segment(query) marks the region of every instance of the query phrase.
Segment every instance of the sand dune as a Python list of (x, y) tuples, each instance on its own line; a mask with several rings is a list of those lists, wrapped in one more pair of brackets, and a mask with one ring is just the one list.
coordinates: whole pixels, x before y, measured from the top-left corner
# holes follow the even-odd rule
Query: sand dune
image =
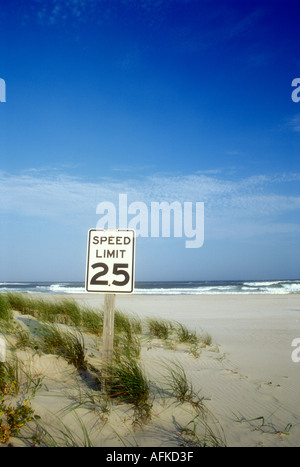
[[(142, 349), (140, 362), (150, 382), (152, 405), (151, 417), (147, 422), (133, 424), (134, 410), (130, 404), (118, 404), (104, 399), (93, 406), (84, 389), (86, 383), (72, 365), (68, 365), (64, 359), (53, 355), (35, 355), (28, 351), (23, 351), (22, 361), (30, 366), (32, 374), (40, 375), (44, 382), (32, 401), (33, 410), (41, 416), (43, 423), (58, 445), (67, 445), (66, 432), (70, 432), (76, 441), (81, 444), (86, 429), (93, 446), (150, 446), (154, 447), (187, 446), (196, 446), (205, 429), (210, 428), (220, 442), (232, 447), (247, 446), (300, 446), (300, 365), (291, 360), (291, 341), (299, 336), (300, 302), (298, 295), (274, 296), (270, 295), (166, 296), (118, 295), (115, 306), (122, 311), (134, 314), (145, 320), (149, 316), (182, 322), (197, 333), (208, 332), (212, 337), (212, 345), (200, 348), (193, 354), (190, 347), (184, 344), (171, 345), (158, 339), (142, 338)], [(177, 401), (166, 387), (166, 366), (173, 362), (178, 363), (184, 368), (189, 382), (200, 405)], [(91, 294), (72, 295), (78, 303), (100, 309), (103, 305), (103, 296)], [(87, 354), (95, 366), (101, 359), (101, 343), (91, 337), (87, 342)], [(37, 324), (32, 317), (17, 314), (17, 318), (23, 327), (33, 329)], [(206, 427), (201, 426), (200, 414), (205, 406)], [(50, 300), (59, 300), (62, 296), (52, 294), (46, 297)], [(25, 445), (20, 439), (13, 439), (13, 445)]]

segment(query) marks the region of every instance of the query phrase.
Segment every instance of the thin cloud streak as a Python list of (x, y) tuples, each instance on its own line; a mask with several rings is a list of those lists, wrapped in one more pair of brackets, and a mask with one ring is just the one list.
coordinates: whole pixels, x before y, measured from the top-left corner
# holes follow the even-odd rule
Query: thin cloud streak
[(289, 128), (290, 128), (295, 132), (300, 132), (300, 114), (294, 116), (288, 123)]
[[(96, 208), (99, 202), (112, 201), (117, 207), (119, 194), (127, 194), (128, 202), (141, 201), (150, 207), (151, 202), (201, 202), (205, 202), (205, 219), (207, 230), (211, 236), (235, 236), (238, 231), (240, 235), (256, 234), (260, 232), (272, 233), (281, 232), (299, 232), (299, 226), (296, 222), (300, 211), (300, 196), (275, 194), (275, 188), (280, 184), (300, 179), (300, 174), (286, 174), (269, 176), (263, 175), (237, 180), (223, 180), (216, 177), (196, 174), (185, 176), (150, 176), (140, 180), (129, 180), (123, 181), (103, 179), (96, 183), (83, 181), (77, 178), (65, 175), (41, 176), (38, 172), (36, 176), (28, 174), (10, 175), (1, 173), (0, 178), (0, 208), (1, 216), (27, 216), (74, 224), (93, 222), (97, 221)], [(289, 218), (282, 221), (282, 216)]]

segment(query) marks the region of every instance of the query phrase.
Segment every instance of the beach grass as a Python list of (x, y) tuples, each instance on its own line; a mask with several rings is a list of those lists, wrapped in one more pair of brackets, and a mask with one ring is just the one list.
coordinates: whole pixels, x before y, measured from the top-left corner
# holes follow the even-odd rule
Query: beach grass
[(19, 384), (18, 369), (17, 365), (9, 362), (0, 362), (0, 393), (3, 397), (9, 394), (17, 394), (19, 389)]
[(42, 386), (42, 378), (33, 376), (25, 367), (22, 360), (19, 359), (16, 353), (12, 352), (7, 362), (0, 362), (0, 444), (8, 443), (11, 437), (17, 437), (23, 427), (33, 420), (37, 421), (40, 417), (35, 412), (31, 405), (31, 400), (35, 397), (36, 393)]
[(3, 294), (0, 295), (5, 296), (8, 301), (10, 308), (14, 310), (20, 311), (21, 313), (25, 313), (29, 311), (30, 310), (32, 306), (32, 302), (30, 297), (26, 294), (11, 292), (7, 292)]
[[(12, 347), (15, 351), (28, 352), (39, 358), (48, 355), (56, 355), (64, 359), (78, 370), (78, 374), (88, 387), (80, 389), (78, 398), (71, 403), (74, 410), (91, 409), (105, 425), (117, 405), (132, 405), (132, 423), (141, 425), (152, 419), (153, 403), (166, 388), (171, 399), (175, 398), (180, 404), (189, 404), (195, 411), (201, 409), (203, 400), (194, 390), (182, 365), (173, 362), (165, 365), (164, 390), (148, 379), (142, 364), (141, 353), (143, 340), (154, 339), (154, 345), (160, 347), (155, 339), (160, 339), (164, 342), (165, 348), (170, 350), (170, 344), (182, 343), (180, 352), (186, 352), (184, 345), (196, 347), (202, 338), (182, 324), (168, 320), (157, 318), (147, 318), (143, 321), (137, 316), (115, 309), (114, 330), (114, 349), (112, 363), (108, 365), (101, 360), (101, 352), (104, 311), (92, 309), (80, 305), (73, 299), (49, 300), (18, 293), (0, 294), (0, 321), (11, 320), (18, 328), (14, 333)], [(83, 440), (77, 439), (77, 434), (73, 437), (67, 425), (57, 434), (58, 438), (52, 438), (46, 427), (39, 426), (43, 445), (91, 445), (89, 434), (82, 420), (80, 420)], [(17, 395), (20, 387), (20, 370), (16, 363), (7, 363), (0, 368), (0, 396), (8, 392), (12, 395)], [(10, 408), (6, 406), (6, 422), (11, 421), (11, 426), (20, 419), (20, 427), (30, 421), (36, 419), (27, 399), (27, 404), (19, 407), (21, 411), (9, 412)], [(28, 376), (26, 386), (33, 398), (41, 384), (41, 379)], [(91, 350), (91, 334), (97, 337), (98, 352)], [(31, 315), (34, 319), (21, 320), (22, 325), (13, 317), (16, 311), (16, 317), (23, 315)], [(11, 429), (9, 433), (3, 428), (3, 440), (17, 432)], [(27, 330), (23, 327), (31, 320), (31, 324)], [(89, 342), (89, 355), (86, 346), (86, 338)], [(99, 354), (95, 358), (94, 352)]]
[(107, 367), (109, 376), (106, 385), (108, 389), (108, 394), (112, 397), (116, 397), (125, 402), (133, 404), (140, 418), (147, 419), (150, 417), (151, 407), (149, 400), (150, 396), (149, 383), (141, 366), (134, 358), (128, 357), (121, 360), (123, 361), (115, 360)]
[(116, 332), (125, 333), (129, 335), (133, 333), (140, 334), (142, 333), (142, 324), (141, 320), (137, 317), (133, 315), (129, 315), (128, 313), (125, 313), (117, 309), (116, 311), (115, 309), (114, 320), (114, 324), (115, 330)]
[(169, 337), (173, 329), (173, 325), (172, 322), (167, 320), (154, 318), (147, 318), (147, 324), (150, 335), (157, 338), (167, 340)]
[(13, 317), (13, 316), (10, 303), (8, 297), (4, 294), (0, 294), (0, 321), (10, 321)]
[(82, 330), (100, 337), (102, 335), (103, 329), (103, 311), (99, 311), (99, 312), (91, 309), (85, 308), (84, 307), (81, 311), (81, 317), (80, 326)]
[(175, 349), (177, 343), (190, 344), (193, 348), (193, 352), (195, 355), (199, 345), (204, 347), (212, 345), (212, 337), (207, 333), (203, 333), (199, 335), (196, 332), (189, 329), (185, 325), (180, 322), (156, 318), (147, 318), (146, 324), (150, 337), (160, 339), (166, 342), (167, 347)]
[(82, 311), (74, 299), (65, 299), (58, 301), (50, 301), (39, 298), (35, 298), (27, 295), (27, 294), (8, 292), (6, 296), (11, 310), (19, 311), (22, 314), (28, 314), (44, 322), (53, 323), (69, 324), (72, 325), (79, 326), (81, 322)]
[(179, 434), (182, 446), (187, 447), (208, 447), (219, 448), (226, 447), (226, 440), (225, 435), (217, 420), (213, 416), (209, 417), (210, 414), (203, 415), (203, 413), (198, 413), (184, 426), (180, 426), (178, 423), (177, 427)]
[(136, 358), (140, 358), (141, 346), (141, 341), (140, 336), (142, 332), (142, 321), (138, 318), (136, 316), (132, 316), (119, 310), (116, 310), (115, 313), (114, 330), (115, 334), (114, 341), (114, 357), (116, 361), (120, 361), (124, 356), (129, 358), (131, 357)]
[(39, 331), (39, 343), (43, 352), (60, 356), (66, 359), (69, 363), (74, 365), (79, 370), (87, 370), (87, 365), (86, 356), (83, 336), (79, 330), (74, 331), (60, 328), (58, 325), (44, 325)]
[(185, 370), (181, 364), (175, 361), (171, 362), (165, 362), (162, 366), (166, 371), (164, 377), (165, 387), (178, 401), (183, 402), (190, 402), (193, 406), (198, 407), (202, 406), (203, 398), (198, 395), (194, 390), (192, 384), (188, 380)]
[(212, 337), (209, 333), (205, 332), (201, 334), (198, 339), (199, 339), (200, 344), (201, 343), (205, 346), (211, 346), (212, 344)]
[(90, 448), (94, 447), (93, 443), (91, 439), (90, 434), (87, 428), (79, 416), (77, 416), (75, 411), (75, 419), (79, 428), (79, 434), (75, 433), (73, 428), (71, 429), (64, 423), (58, 418), (55, 425), (55, 433), (51, 433), (44, 425), (38, 424), (39, 428), (38, 435), (34, 441), (35, 445), (39, 445), (43, 447), (58, 448), (58, 447), (85, 448)]
[(190, 331), (186, 326), (181, 323), (176, 322), (176, 329), (175, 327), (177, 337), (178, 337), (179, 342), (184, 343), (186, 343), (195, 344), (199, 342), (199, 338), (197, 336), (195, 331)]
[(141, 340), (137, 334), (133, 333), (127, 333), (115, 335), (114, 340), (114, 357), (116, 361), (121, 361), (123, 357), (130, 357), (138, 359), (140, 357), (141, 349)]

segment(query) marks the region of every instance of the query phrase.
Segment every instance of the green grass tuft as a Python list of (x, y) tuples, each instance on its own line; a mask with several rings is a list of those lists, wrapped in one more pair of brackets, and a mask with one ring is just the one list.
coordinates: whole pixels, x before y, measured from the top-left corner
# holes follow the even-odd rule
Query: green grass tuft
[(168, 339), (173, 328), (173, 326), (171, 322), (167, 320), (151, 318), (147, 318), (147, 323), (150, 335), (157, 338), (166, 340), (167, 339)]
[(195, 332), (190, 331), (186, 326), (180, 323), (176, 323), (176, 332), (179, 342), (184, 343), (197, 344), (199, 339), (198, 338)]
[(107, 383), (108, 392), (111, 397), (117, 397), (125, 402), (133, 404), (139, 415), (145, 419), (150, 417), (151, 408), (152, 406), (149, 401), (150, 394), (148, 381), (142, 368), (137, 361), (132, 358), (128, 357), (121, 360), (123, 361), (115, 361), (110, 365), (109, 365), (107, 370), (109, 375)]
[(71, 364), (72, 364), (79, 370), (87, 370), (87, 364), (83, 336), (79, 331), (74, 332), (61, 329), (58, 325), (44, 325), (39, 331), (41, 350), (46, 353), (55, 354), (64, 358)]
[(11, 308), (10, 303), (6, 294), (0, 294), (0, 320), (3, 321), (11, 321), (13, 317), (13, 314)]

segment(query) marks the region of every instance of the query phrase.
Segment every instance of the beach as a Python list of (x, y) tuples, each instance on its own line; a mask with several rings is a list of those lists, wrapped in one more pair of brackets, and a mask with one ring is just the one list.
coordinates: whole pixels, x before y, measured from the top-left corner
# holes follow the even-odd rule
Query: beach
[[(300, 302), (298, 294), (275, 295), (254, 294), (248, 295), (231, 294), (179, 296), (120, 294), (116, 296), (116, 309), (135, 315), (144, 320), (150, 317), (180, 322), (198, 334), (209, 333), (212, 339), (212, 344), (200, 348), (195, 355), (186, 347), (180, 344), (173, 347), (157, 340), (144, 340), (139, 360), (152, 386), (157, 388), (163, 381), (164, 362), (177, 362), (184, 368), (188, 380), (209, 414), (208, 425), (222, 437), (222, 443), (230, 447), (283, 447), (300, 446), (300, 364), (292, 361), (292, 341), (300, 336)], [(195, 420), (199, 420), (196, 404), (177, 403), (158, 392), (159, 396), (153, 399), (151, 418), (144, 423), (134, 427), (130, 420), (130, 408), (125, 405), (116, 406), (107, 413), (100, 436), (91, 429), (93, 443), (100, 446), (142, 446), (159, 447), (187, 445), (196, 439)], [(34, 355), (32, 366), (37, 365), (38, 371), (46, 377), (47, 388), (39, 391), (32, 402), (34, 409), (46, 420), (56, 413), (62, 410), (70, 395), (62, 397), (62, 386), (71, 388), (75, 372), (66, 363), (52, 355), (39, 359)], [(83, 293), (67, 295), (82, 306), (89, 306), (96, 310), (103, 308), (104, 295)], [(94, 427), (95, 421), (86, 408), (81, 407), (77, 415), (89, 426)], [(67, 297), (62, 294), (43, 294), (43, 298), (56, 301)], [(81, 425), (71, 420), (72, 429), (80, 438)], [(19, 321), (28, 326), (31, 317), (18, 316)], [(92, 341), (89, 353), (97, 356)], [(69, 423), (72, 414), (68, 413), (64, 423)], [(101, 358), (101, 349), (97, 355)]]
[[(291, 345), (294, 338), (300, 337), (300, 296), (296, 295), (224, 295), (192, 296), (118, 296), (116, 306), (144, 317), (149, 315), (162, 317), (183, 322), (190, 328), (199, 332), (203, 329), (211, 334), (214, 343), (219, 346), (220, 353), (225, 355), (224, 368), (216, 367), (216, 359), (212, 358), (207, 360), (205, 368), (200, 365), (200, 361), (184, 362), (190, 366), (192, 380), (195, 386), (201, 388), (204, 394), (211, 398), (209, 403), (212, 411), (222, 424), (226, 434), (228, 444), (232, 446), (264, 444), (267, 437), (266, 445), (300, 445), (300, 363), (293, 363), (291, 356), (293, 349)], [(239, 414), (246, 419), (253, 419), (259, 417), (270, 418), (279, 431), (291, 423), (294, 427), (288, 436), (270, 436), (263, 432), (249, 430), (243, 435), (245, 426), (234, 421), (234, 414)], [(99, 298), (88, 296), (88, 302), (93, 303)], [(80, 296), (79, 300), (86, 301), (86, 296)], [(201, 370), (197, 371), (198, 363)]]

